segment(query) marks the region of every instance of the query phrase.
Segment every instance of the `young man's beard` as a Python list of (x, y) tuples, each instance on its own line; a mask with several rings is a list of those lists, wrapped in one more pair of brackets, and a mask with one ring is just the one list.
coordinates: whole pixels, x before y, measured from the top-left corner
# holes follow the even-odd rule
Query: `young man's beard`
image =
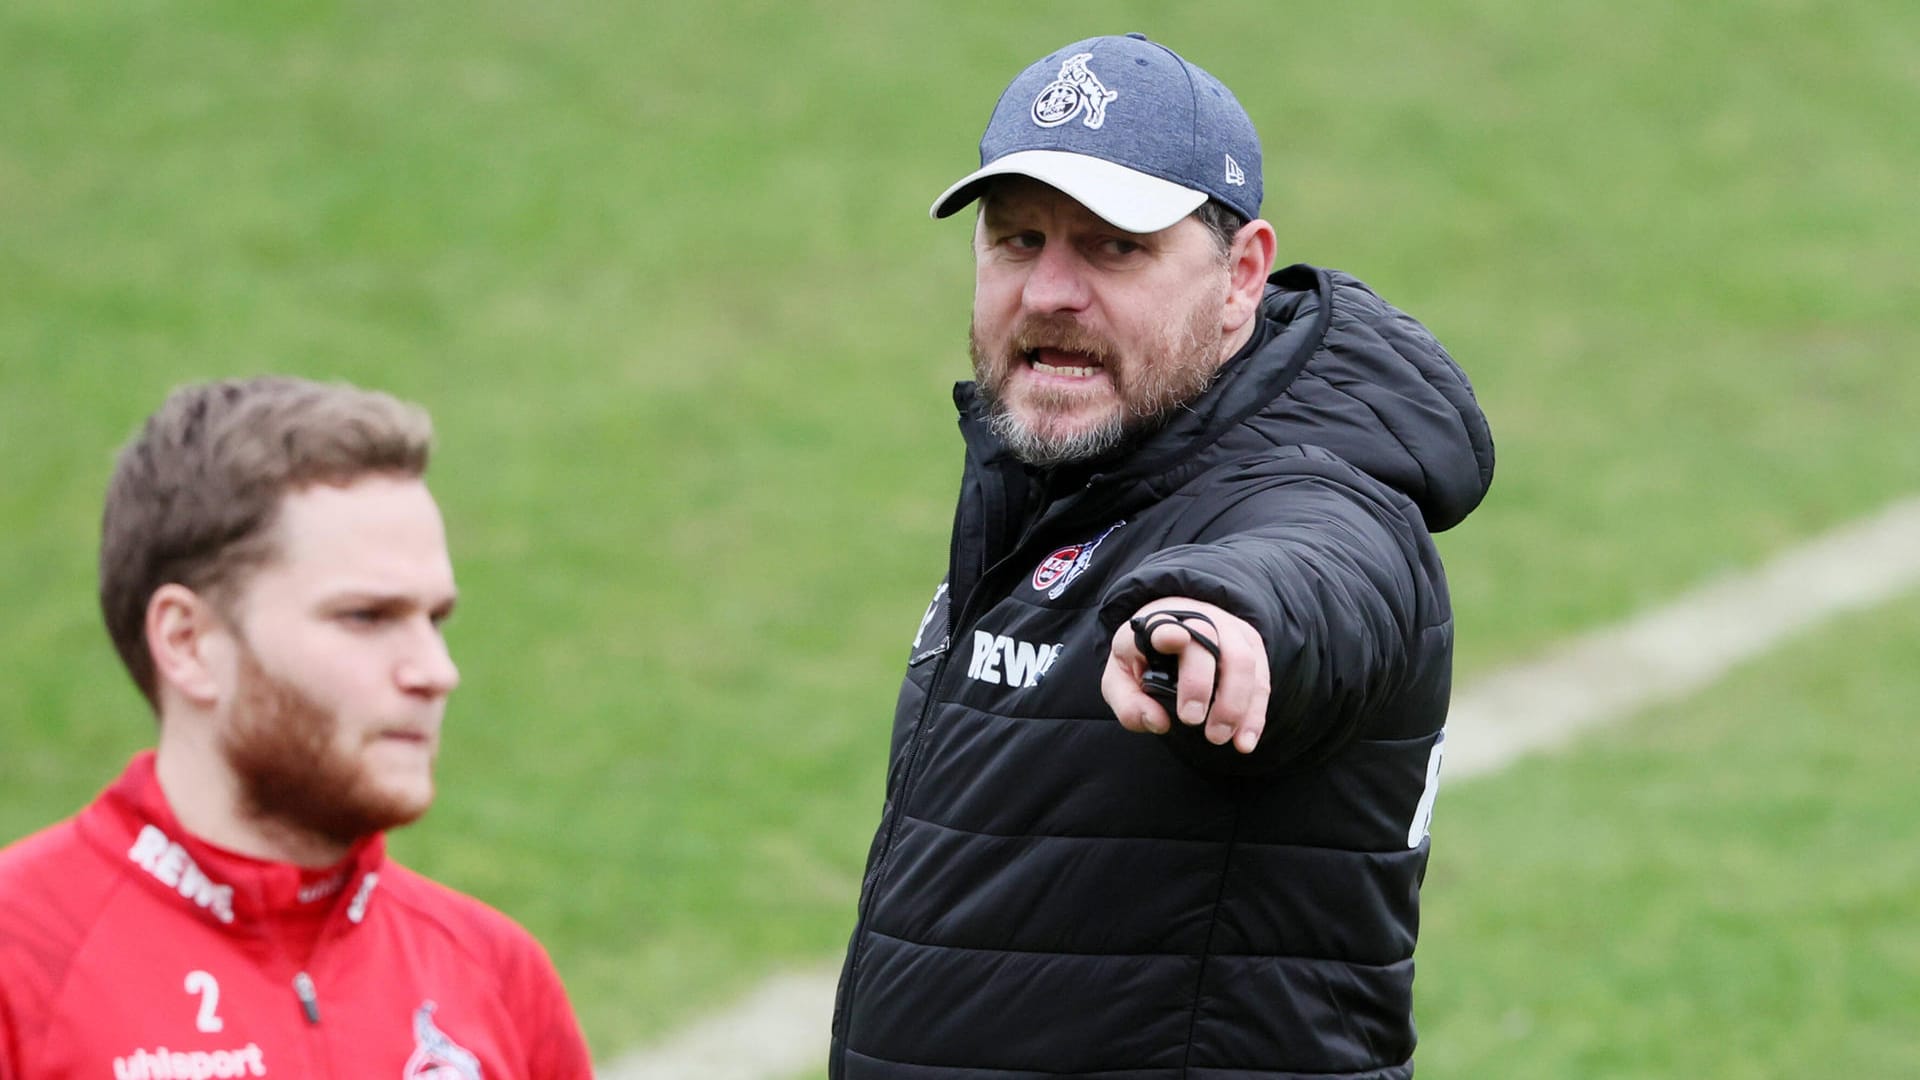
[[(1214, 329), (1217, 315), (1199, 307), (1187, 319), (1119, 368), (1114, 365), (1119, 349), (1068, 319), (1035, 318), (1022, 321), (1002, 355), (988, 355), (976, 325), (970, 329), (969, 344), (977, 383), (987, 409), (990, 428), (1019, 460), (1038, 466), (1088, 463), (1119, 454), (1166, 424), (1175, 412), (1203, 394), (1217, 375), (1222, 359)], [(1026, 363), (1025, 354), (1038, 347), (1059, 348), (1095, 357), (1105, 368), (1123, 408), (1092, 425), (1073, 431), (1045, 430), (1017, 414), (1004, 392), (1015, 366)], [(1043, 414), (1051, 404), (1072, 405), (1071, 390), (1050, 403), (1048, 390), (1028, 388), (1026, 405)]]
[(242, 643), (239, 661), (239, 688), (233, 718), (223, 740), (223, 750), (239, 785), (240, 813), (261, 824), (293, 830), (344, 847), (373, 834), (418, 820), (431, 802), (380, 789), (361, 760), (343, 752), (336, 745), (337, 717), (290, 683), (264, 671), (251, 649)]

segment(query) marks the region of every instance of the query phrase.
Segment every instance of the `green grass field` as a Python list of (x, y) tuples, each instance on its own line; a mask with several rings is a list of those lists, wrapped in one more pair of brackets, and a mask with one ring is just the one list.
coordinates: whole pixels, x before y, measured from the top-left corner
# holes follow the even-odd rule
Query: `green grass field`
[[(464, 597), (450, 634), (465, 677), (446, 740), (441, 804), (395, 845), (409, 862), (511, 911), (550, 944), (602, 1056), (645, 1041), (788, 964), (820, 964), (843, 944), (880, 795), (887, 718), (907, 640), (941, 570), (959, 457), (946, 387), (962, 375), (970, 272), (964, 223), (926, 221), (930, 198), (967, 168), (991, 102), (1019, 66), (1076, 36), (1144, 29), (1233, 85), (1262, 131), (1281, 258), (1341, 266), (1428, 322), (1474, 376), (1501, 450), (1493, 497), (1445, 546), (1459, 610), (1462, 678), (1519, 660), (1920, 488), (1920, 211), (1920, 9), (1906, 3), (1530, 4), (1493, 0), (1286, 10), (1255, 3), (1111, 3), (1091, 13), (993, 2), (930, 12), (898, 4), (524, 5), (15, 0), (0, 8), (0, 680), (0, 840), (19, 836), (82, 804), (152, 732), (91, 606), (98, 502), (114, 448), (175, 382), (260, 369), (349, 378), (425, 401), (442, 432), (433, 484), (448, 514)], [(1911, 601), (1783, 650), (1695, 702), (1642, 718), (1568, 756), (1448, 789), (1438, 814), (1421, 977), (1422, 1077), (1920, 1075), (1920, 911), (1911, 719), (1916, 627)]]
[(1907, 1078), (1920, 1069), (1920, 935), (1915, 918), (1920, 889), (1919, 797), (1920, 741), (1913, 737), (1914, 701), (1920, 698), (1920, 599), (1910, 598), (1870, 617), (1848, 620), (1774, 658), (1749, 665), (1711, 692), (1588, 739), (1578, 755), (1536, 762), (1449, 790), (1427, 885), (1421, 963), (1422, 1076)]

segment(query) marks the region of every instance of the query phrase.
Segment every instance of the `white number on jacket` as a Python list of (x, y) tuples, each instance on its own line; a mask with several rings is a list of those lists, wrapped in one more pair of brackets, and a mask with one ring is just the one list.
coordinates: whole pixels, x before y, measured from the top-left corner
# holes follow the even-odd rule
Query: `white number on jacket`
[(196, 970), (187, 974), (185, 981), (185, 991), (189, 994), (198, 994), (201, 998), (196, 1024), (197, 1029), (204, 1033), (216, 1033), (223, 1030), (224, 1023), (217, 1013), (220, 992), (218, 983), (214, 976), (203, 970)]
[(1443, 729), (1437, 737), (1427, 766), (1424, 790), (1416, 809), (1407, 838), (1408, 848), (1417, 848), (1428, 835), (1438, 789), (1445, 736)]

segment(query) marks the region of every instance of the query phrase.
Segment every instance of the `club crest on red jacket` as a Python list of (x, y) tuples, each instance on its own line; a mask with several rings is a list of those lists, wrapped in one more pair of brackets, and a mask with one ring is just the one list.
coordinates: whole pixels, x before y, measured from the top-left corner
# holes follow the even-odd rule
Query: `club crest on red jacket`
[(476, 1056), (460, 1046), (438, 1028), (433, 1019), (437, 1004), (428, 999), (416, 1010), (413, 1021), (417, 1046), (404, 1067), (403, 1080), (481, 1080), (482, 1072)]

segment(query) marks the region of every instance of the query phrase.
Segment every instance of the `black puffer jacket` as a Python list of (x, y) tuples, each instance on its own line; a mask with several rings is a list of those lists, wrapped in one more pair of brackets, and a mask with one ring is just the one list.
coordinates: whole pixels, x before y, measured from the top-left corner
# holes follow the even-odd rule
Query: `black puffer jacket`
[[(886, 805), (872, 849), (833, 1024), (832, 1075), (838, 1079), (1008, 1077), (1398, 1078), (1411, 1076), (1413, 959), (1431, 798), (1450, 686), (1452, 623), (1444, 576), (1429, 533), (1455, 525), (1481, 501), (1493, 472), (1492, 440), (1465, 376), (1422, 326), (1341, 273), (1294, 265), (1271, 276), (1257, 333), (1191, 410), (1104, 473), (1069, 477), (1024, 469), (984, 429), (970, 384), (957, 389), (968, 452), (948, 574), (915, 639), (896, 715)], [(1250, 621), (1271, 648), (1273, 687), (1267, 733), (1252, 756), (1208, 745), (1188, 728), (1163, 737), (1126, 733), (1110, 715), (1097, 685), (1114, 629), (1146, 601), (1171, 594), (1210, 601)]]

